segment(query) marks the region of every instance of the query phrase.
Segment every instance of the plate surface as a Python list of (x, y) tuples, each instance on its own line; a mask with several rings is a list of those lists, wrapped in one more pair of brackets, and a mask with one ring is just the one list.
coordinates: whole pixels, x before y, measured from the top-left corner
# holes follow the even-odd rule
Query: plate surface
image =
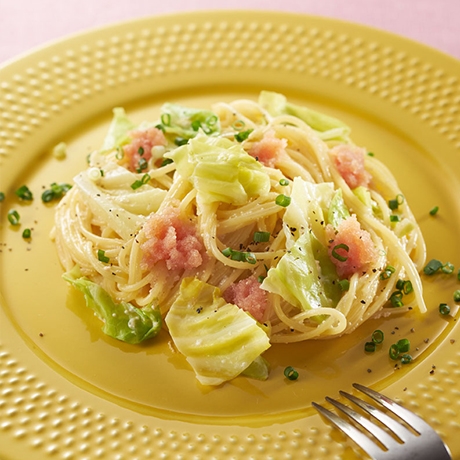
[[(379, 389), (424, 417), (447, 441), (455, 458), (460, 457), (460, 332), (457, 324), (458, 308), (451, 295), (460, 287), (456, 274), (460, 264), (460, 174), (458, 170), (460, 147), (460, 61), (400, 37), (353, 24), (314, 17), (271, 12), (223, 11), (154, 17), (121, 24), (75, 36), (40, 49), (0, 69), (0, 189), (8, 197), (1, 204), (0, 253), (0, 457), (7, 459), (184, 458), (303, 458), (322, 459), (357, 458), (349, 443), (326, 424), (310, 407), (312, 401), (323, 402), (326, 395), (337, 397), (339, 389), (350, 391), (354, 381)], [(163, 102), (172, 101), (198, 107), (239, 98), (255, 98), (262, 89), (282, 92), (292, 100), (340, 117), (351, 126), (353, 141), (371, 150), (393, 170), (424, 232), (429, 257), (455, 264), (455, 274), (424, 278), (424, 290), (429, 312), (422, 316), (414, 313), (367, 322), (350, 336), (334, 340), (272, 347), (266, 355), (272, 368), (269, 380), (263, 383), (240, 378), (214, 390), (200, 386), (185, 361), (171, 350), (166, 334), (145, 346), (128, 346), (107, 338), (80, 298), (61, 278), (62, 273), (49, 233), (52, 227), (54, 205), (41, 204), (40, 193), (53, 182), (69, 182), (85, 165), (86, 154), (101, 144), (114, 106), (124, 106), (134, 121), (155, 120)], [(411, 340), (412, 365), (396, 365), (386, 353), (391, 343), (405, 336)], [(372, 355), (364, 354), (364, 344), (376, 327), (385, 331), (385, 344)], [(14, 190), (25, 183), (36, 197), (29, 206), (14, 199)], [(52, 147), (63, 140), (68, 146), (66, 160), (56, 160), (51, 154)], [(9, 225), (5, 214), (14, 207), (22, 216), (19, 230)], [(293, 383), (282, 376), (288, 364), (299, 370), (299, 379)], [(437, 307), (442, 301), (451, 305), (451, 316), (440, 316)], [(25, 241), (21, 235), (25, 227), (33, 227), (31, 241)], [(428, 213), (435, 205), (440, 207), (436, 217)]]

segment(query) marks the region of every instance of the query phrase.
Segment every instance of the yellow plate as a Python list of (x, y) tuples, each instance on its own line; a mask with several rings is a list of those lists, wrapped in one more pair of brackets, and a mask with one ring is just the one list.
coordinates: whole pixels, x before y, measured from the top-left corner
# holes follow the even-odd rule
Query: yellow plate
[[(10, 459), (183, 458), (309, 458), (313, 459), (354, 458), (352, 446), (312, 410), (311, 401), (323, 402), (326, 395), (337, 397), (340, 389), (350, 391), (354, 381), (375, 387), (422, 415), (448, 442), (456, 459), (460, 457), (460, 335), (453, 292), (460, 287), (456, 274), (423, 279), (429, 313), (423, 316), (413, 313), (387, 319), (369, 321), (350, 336), (339, 339), (273, 347), (267, 354), (273, 370), (266, 383), (240, 378), (215, 389), (200, 386), (182, 357), (172, 352), (166, 334), (144, 346), (129, 346), (104, 337), (95, 318), (61, 278), (61, 271), (50, 236), (54, 205), (43, 205), (39, 195), (53, 182), (70, 182), (76, 172), (85, 167), (86, 154), (100, 145), (115, 106), (124, 106), (135, 121), (156, 119), (161, 103), (171, 100), (194, 106), (209, 106), (212, 102), (243, 97), (255, 98), (261, 89), (283, 92), (294, 102), (305, 104), (345, 120), (352, 128), (355, 142), (371, 150), (393, 170), (424, 232), (430, 257), (460, 266), (460, 175), (458, 171), (460, 143), (460, 63), (441, 53), (396, 36), (352, 24), (319, 18), (270, 12), (217, 11), (146, 18), (82, 34), (40, 49), (0, 69), (0, 190), (7, 194), (1, 210), (0, 249), (0, 456)], [(414, 363), (402, 367), (389, 359), (387, 350), (392, 342), (404, 337), (410, 338)], [(373, 354), (365, 354), (363, 347), (376, 327), (385, 331), (385, 343)], [(36, 196), (31, 204), (18, 203), (13, 190), (26, 183)], [(63, 140), (68, 146), (67, 159), (59, 161), (50, 154), (52, 147)], [(5, 214), (14, 207), (21, 215), (20, 228), (9, 225)], [(292, 383), (282, 376), (287, 365), (296, 367), (300, 378)], [(449, 317), (440, 316), (437, 305), (447, 302), (453, 311)], [(31, 241), (22, 239), (22, 229), (32, 227)], [(428, 215), (433, 206), (440, 206), (437, 216)]]

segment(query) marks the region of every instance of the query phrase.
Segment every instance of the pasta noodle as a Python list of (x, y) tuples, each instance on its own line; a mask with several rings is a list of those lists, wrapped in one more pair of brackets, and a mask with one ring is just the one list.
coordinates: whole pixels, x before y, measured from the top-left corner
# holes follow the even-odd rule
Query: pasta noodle
[[(67, 272), (77, 265), (82, 276), (102, 287), (115, 302), (125, 302), (141, 308), (154, 304), (165, 317), (180, 294), (182, 280), (192, 278), (218, 288), (226, 299), (247, 281), (247, 301), (251, 300), (253, 286), (262, 291), (263, 311), (255, 305), (242, 307), (263, 325), (271, 343), (284, 343), (335, 337), (351, 332), (370, 317), (403, 312), (413, 308), (425, 311), (419, 272), (426, 260), (423, 237), (407, 202), (391, 172), (375, 157), (354, 145), (348, 137), (348, 128), (329, 117), (292, 106), (277, 113), (269, 103), (275, 95), (264, 92), (259, 101), (243, 100), (216, 103), (206, 120), (187, 128), (194, 135), (180, 136), (173, 129), (172, 116), (166, 109), (157, 124), (147, 123), (126, 130), (117, 141), (91, 154), (88, 167), (75, 178), (75, 184), (62, 200), (56, 211), (54, 237), (61, 262)], [(225, 163), (204, 164), (214, 148), (217, 156), (246, 155), (233, 170)], [(367, 251), (367, 258), (350, 268), (352, 251)], [(152, 146), (152, 136), (144, 137), (155, 130), (163, 134), (163, 141)], [(301, 257), (305, 248), (310, 248), (314, 260)], [(197, 150), (195, 161), (191, 158), (188, 148)], [(233, 188), (244, 195), (232, 199)], [(397, 287), (399, 279), (406, 288)], [(192, 121), (197, 112), (185, 119)], [(256, 232), (263, 240), (255, 241)]]

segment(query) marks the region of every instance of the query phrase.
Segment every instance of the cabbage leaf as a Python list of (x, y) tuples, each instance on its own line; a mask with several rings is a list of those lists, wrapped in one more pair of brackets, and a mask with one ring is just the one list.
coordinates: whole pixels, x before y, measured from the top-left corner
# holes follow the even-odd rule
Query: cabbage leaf
[[(195, 278), (185, 278), (182, 282), (179, 295), (166, 315), (165, 321), (171, 336), (177, 348), (185, 357), (194, 370), (197, 378), (204, 385), (217, 385), (234, 378), (246, 370), (248, 375), (256, 374), (263, 377), (265, 371), (259, 368), (264, 365), (264, 361), (256, 359), (266, 350), (270, 347), (269, 339), (262, 326), (247, 313), (235, 305), (228, 303), (221, 297), (219, 289)], [(249, 368), (255, 360), (256, 364)]]
[(102, 330), (107, 335), (121, 341), (132, 344), (136, 344), (153, 337), (157, 335), (161, 328), (161, 315), (160, 310), (151, 306), (147, 306), (143, 308), (138, 308), (127, 302), (115, 303), (106, 291), (100, 286), (84, 277), (83, 278), (77, 265), (73, 269), (63, 275), (63, 278), (83, 293), (87, 306), (93, 310), (98, 318), (104, 323)]

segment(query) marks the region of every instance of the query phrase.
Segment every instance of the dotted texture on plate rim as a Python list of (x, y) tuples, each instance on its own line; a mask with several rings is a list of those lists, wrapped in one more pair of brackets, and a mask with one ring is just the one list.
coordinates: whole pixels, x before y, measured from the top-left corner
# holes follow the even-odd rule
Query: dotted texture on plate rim
[(460, 103), (460, 78), (456, 75), (450, 75), (417, 57), (375, 41), (371, 42), (346, 34), (313, 27), (247, 20), (249, 21), (192, 23), (182, 25), (142, 27), (134, 32), (117, 34), (73, 48), (70, 41), (69, 49), (29, 68), (24, 73), (14, 75), (11, 81), (0, 81), (0, 155), (7, 153), (19, 145), (22, 139), (62, 112), (87, 99), (95, 97), (102, 92), (112, 91), (141, 81), (196, 71), (218, 69), (244, 69), (258, 71), (267, 70), (309, 75), (319, 79), (341, 82), (345, 87), (355, 87), (374, 97), (386, 100), (420, 119), (460, 149), (459, 107)]
[[(106, 92), (118, 91), (127, 85), (205, 69), (245, 69), (290, 72), (340, 82), (346, 87), (354, 87), (376, 98), (384, 99), (423, 121), (460, 149), (460, 130), (458, 112), (460, 97), (459, 77), (450, 75), (415, 56), (411, 56), (378, 42), (370, 42), (342, 33), (300, 25), (296, 26), (252, 20), (235, 22), (226, 21), (154, 27), (143, 26), (134, 32), (113, 34), (102, 40), (90, 41), (78, 47), (68, 49), (15, 75), (9, 80), (0, 80), (0, 157), (12, 153), (25, 138), (77, 104)], [(329, 437), (329, 428), (322, 431), (302, 429), (274, 434), (241, 436), (169, 431), (155, 426), (140, 426), (128, 420), (121, 420), (75, 400), (71, 400), (16, 361), (7, 344), (0, 344), (0, 434), (6, 434), (40, 452), (40, 456), (64, 459), (124, 459), (147, 458), (203, 459), (222, 458), (331, 459), (340, 458), (340, 448)], [(406, 395), (410, 408), (416, 410), (422, 399), (428, 405), (432, 416), (427, 421), (436, 428), (447, 418), (450, 427), (460, 430), (459, 417), (460, 407), (450, 402), (460, 400), (460, 353), (455, 358), (430, 378), (430, 387), (421, 384)], [(446, 403), (433, 405), (434, 395), (439, 392), (444, 394), (437, 399)]]

